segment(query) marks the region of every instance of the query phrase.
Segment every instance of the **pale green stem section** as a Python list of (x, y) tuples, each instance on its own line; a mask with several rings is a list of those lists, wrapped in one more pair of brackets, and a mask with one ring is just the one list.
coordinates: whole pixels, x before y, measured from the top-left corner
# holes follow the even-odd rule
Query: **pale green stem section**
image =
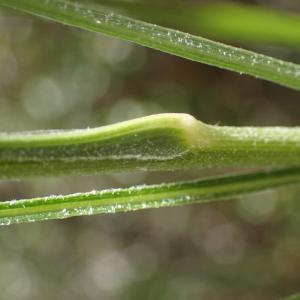
[(171, 170), (195, 168), (223, 167), (267, 167), (300, 166), (300, 128), (272, 127), (232, 127), (207, 125), (186, 114), (159, 114), (92, 129), (64, 131), (45, 131), (13, 133), (0, 133), (0, 178), (15, 178), (31, 176), (48, 176), (64, 174), (92, 174), (102, 172), (127, 171), (134, 170)]
[(54, 196), (15, 201), (0, 202), (0, 225), (8, 225), (16, 223), (32, 222), (53, 219), (61, 219), (75, 216), (132, 211), (143, 209), (165, 207), (196, 203), (203, 203), (227, 199), (272, 188), (300, 182), (300, 168), (290, 169), (230, 176), (226, 176), (203, 180), (148, 186), (140, 186), (124, 189), (98, 191), (94, 191), (89, 193), (81, 193), (64, 196)]
[(116, 14), (108, 12), (104, 9), (93, 9), (86, 4), (80, 4), (75, 1), (71, 2), (64, 0), (0, 0), (0, 5), (16, 9), (50, 19), (54, 21), (119, 38), (162, 51), (188, 59), (230, 70), (250, 75), (295, 89), (300, 90), (300, 66), (292, 63), (287, 62), (246, 50), (233, 47), (186, 33), (139, 21)]

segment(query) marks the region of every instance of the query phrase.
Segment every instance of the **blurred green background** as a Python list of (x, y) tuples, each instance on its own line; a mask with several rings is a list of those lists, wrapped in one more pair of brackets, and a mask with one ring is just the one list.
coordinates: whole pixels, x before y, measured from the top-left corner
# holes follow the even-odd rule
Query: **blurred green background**
[[(110, 299), (164, 300), (183, 299), (260, 300), (278, 299), (300, 290), (300, 188), (292, 187), (221, 203), (151, 210), (111, 215), (104, 215), (5, 227), (0, 227), (0, 299)], [(185, 60), (118, 40), (52, 23), (3, 8), (0, 12), (0, 131), (8, 131), (59, 128), (83, 128), (99, 126), (150, 114), (166, 112), (186, 112), (210, 124), (239, 125), (280, 125), (295, 126), (300, 124), (300, 97), (298, 92), (263, 81)], [(113, 174), (88, 177), (75, 177), (32, 179), (17, 181), (0, 181), (0, 200), (6, 200), (54, 194), (79, 192), (148, 183), (156, 183), (200, 177), (216, 173), (220, 170), (195, 170), (190, 172)], [(219, 40), (269, 55), (300, 63), (300, 47), (289, 48), (274, 44), (256, 43), (227, 37)], [(300, 12), (300, 3), (292, 0), (259, 0), (240, 2), (283, 12)], [(211, 1), (185, 1), (184, 6), (193, 5), (197, 9)], [(209, 33), (190, 29), (181, 24), (176, 27), (210, 37)], [(175, 8), (175, 1), (164, 1)]]

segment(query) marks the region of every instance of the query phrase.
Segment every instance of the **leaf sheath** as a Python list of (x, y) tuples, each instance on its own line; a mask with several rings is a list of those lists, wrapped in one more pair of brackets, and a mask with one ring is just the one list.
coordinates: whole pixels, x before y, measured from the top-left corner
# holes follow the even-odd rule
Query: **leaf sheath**
[(44, 176), (76, 174), (92, 174), (102, 172), (108, 172), (138, 170), (171, 170), (195, 168), (223, 167), (273, 167), (300, 166), (300, 128), (272, 127), (232, 127), (207, 125), (186, 114), (159, 114), (92, 129), (64, 131), (46, 131), (0, 134), (0, 178), (17, 178), (31, 176)]

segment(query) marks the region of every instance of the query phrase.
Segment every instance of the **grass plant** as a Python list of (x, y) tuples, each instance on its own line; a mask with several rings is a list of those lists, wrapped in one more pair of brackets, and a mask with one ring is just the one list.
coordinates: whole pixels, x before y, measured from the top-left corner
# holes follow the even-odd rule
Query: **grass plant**
[[(161, 114), (99, 128), (81, 130), (10, 133), (0, 133), (0, 163), (2, 179), (19, 178), (30, 176), (53, 176), (73, 174), (92, 174), (100, 172), (143, 170), (173, 170), (204, 167), (247, 167), (266, 168), (274, 170), (266, 173), (253, 173), (186, 183), (163, 184), (156, 186), (99, 192), (66, 196), (54, 196), (43, 198), (6, 202), (2, 203), (0, 209), (1, 223), (6, 224), (34, 220), (39, 220), (102, 212), (126, 211), (141, 208), (168, 206), (194, 202), (208, 201), (229, 196), (238, 196), (248, 192), (257, 191), (299, 181), (300, 149), (300, 129), (283, 127), (235, 127), (207, 125), (186, 114)], [(82, 2), (62, 0), (0, 0), (0, 6), (11, 8), (57, 22), (132, 42), (188, 59), (260, 78), (300, 91), (300, 66), (295, 64), (257, 53), (227, 45), (183, 32), (141, 21), (115, 13), (106, 6), (95, 6)], [(118, 5), (121, 10), (130, 7)], [(111, 2), (115, 9), (118, 2)], [(292, 168), (282, 171), (277, 168)]]

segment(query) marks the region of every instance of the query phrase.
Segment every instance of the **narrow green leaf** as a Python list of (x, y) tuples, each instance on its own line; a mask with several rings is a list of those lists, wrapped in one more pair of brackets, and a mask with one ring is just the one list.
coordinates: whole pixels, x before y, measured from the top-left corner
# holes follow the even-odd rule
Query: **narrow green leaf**
[(95, 1), (100, 4), (127, 14), (133, 17), (139, 18), (149, 22), (158, 23), (162, 25), (176, 26), (180, 28), (187, 28), (207, 36), (225, 40), (245, 42), (259, 44), (257, 43), (284, 46), (297, 49), (300, 49), (300, 15), (282, 10), (276, 10), (255, 5), (246, 5), (234, 3), (220, 3), (187, 5), (182, 3), (173, 5), (167, 5), (163, 3), (153, 3), (155, 4), (110, 0)]
[(156, 185), (148, 186), (140, 186), (123, 189), (118, 189), (99, 191), (93, 191), (89, 193), (81, 193), (64, 196), (63, 195), (15, 201), (0, 202), (0, 225), (8, 225), (16, 223), (20, 223), (40, 221), (51, 219), (61, 219), (75, 216), (132, 211), (143, 209), (165, 207), (196, 203), (204, 203), (236, 197), (255, 192), (300, 182), (300, 168), (280, 170), (269, 172), (264, 172), (220, 177), (195, 181)]
[(47, 176), (65, 174), (87, 174), (103, 172), (138, 170), (169, 170), (210, 167), (261, 167), (300, 166), (300, 128), (272, 127), (235, 127), (207, 125), (186, 114), (159, 114), (92, 129), (64, 131), (45, 131), (13, 133), (0, 133), (0, 178), (14, 178), (32, 176)]
[(139, 21), (116, 14), (108, 12), (104, 9), (93, 9), (86, 4), (75, 2), (71, 2), (64, 0), (0, 0), (0, 5), (16, 9), (50, 19), (58, 22), (88, 30), (101, 33), (119, 38), (185, 58), (226, 69), (250, 75), (298, 90), (300, 90), (300, 66), (295, 64), (245, 50), (229, 46), (206, 39), (182, 32)]

